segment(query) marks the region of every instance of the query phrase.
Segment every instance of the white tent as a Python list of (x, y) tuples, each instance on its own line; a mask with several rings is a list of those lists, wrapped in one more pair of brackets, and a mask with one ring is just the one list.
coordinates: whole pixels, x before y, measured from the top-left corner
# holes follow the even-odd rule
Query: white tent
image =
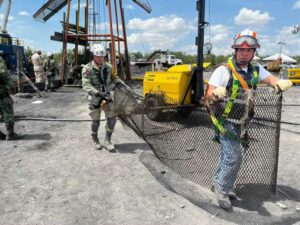
[(254, 55), (253, 60), (255, 61), (259, 61), (260, 59), (261, 58), (256, 55)]
[[(281, 56), (283, 63), (295, 63), (298, 62), (294, 59), (286, 55), (281, 53)], [(280, 54), (278, 52), (277, 54), (264, 58), (263, 57), (263, 61), (275, 61), (279, 58)]]

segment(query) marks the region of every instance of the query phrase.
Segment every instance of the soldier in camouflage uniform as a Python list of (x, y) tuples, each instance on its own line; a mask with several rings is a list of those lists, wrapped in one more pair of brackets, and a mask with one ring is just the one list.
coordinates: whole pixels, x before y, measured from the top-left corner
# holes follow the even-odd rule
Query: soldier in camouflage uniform
[(0, 57), (0, 112), (4, 121), (7, 131), (7, 135), (6, 135), (0, 131), (0, 140), (4, 140), (6, 139), (7, 141), (14, 140), (20, 138), (20, 136), (15, 133), (14, 130), (14, 117), (13, 104), (13, 100), (10, 96), (10, 90), (14, 90), (14, 85), (12, 80), (8, 72), (6, 67), (5, 62), (1, 56)]
[[(53, 58), (53, 54), (54, 53), (50, 52), (48, 53), (48, 57), (44, 62), (43, 68), (46, 73), (45, 91), (47, 92), (50, 89), (51, 93), (52, 92), (55, 92), (55, 86), (54, 84), (57, 67), (55, 60)], [(49, 89), (49, 84), (50, 86), (50, 88)]]
[(100, 119), (101, 111), (103, 110), (107, 120), (105, 141), (104, 139), (103, 147), (112, 152), (115, 148), (111, 141), (111, 137), (116, 123), (116, 116), (113, 110), (114, 106), (112, 100), (111, 88), (113, 83), (112, 82), (111, 65), (106, 62), (104, 58), (106, 54), (106, 50), (104, 48), (101, 44), (95, 44), (93, 51), (93, 61), (83, 67), (82, 72), (82, 81), (83, 89), (87, 91), (89, 95), (89, 107), (90, 111), (89, 115), (91, 116), (92, 122), (91, 129), (92, 133), (91, 134), (94, 147), (98, 150), (101, 150), (102, 148), (98, 138), (98, 131), (100, 124)]

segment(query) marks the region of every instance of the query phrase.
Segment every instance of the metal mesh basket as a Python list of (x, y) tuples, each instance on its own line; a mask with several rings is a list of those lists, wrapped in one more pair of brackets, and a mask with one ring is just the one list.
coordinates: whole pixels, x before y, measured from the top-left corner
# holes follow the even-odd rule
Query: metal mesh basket
[[(164, 96), (160, 94), (153, 95), (149, 104), (149, 96), (140, 102), (136, 100), (132, 93), (125, 88), (119, 87), (115, 90), (115, 96), (126, 96), (127, 105), (124, 99), (115, 101), (118, 116), (122, 121), (144, 139), (150, 146), (157, 157), (168, 166), (183, 177), (196, 183), (208, 188), (212, 188), (212, 180), (218, 166), (220, 155), (220, 144), (214, 140), (216, 132), (210, 117), (205, 108), (198, 107), (194, 108), (188, 106), (168, 105), (164, 104)], [(281, 95), (277, 95), (272, 91), (267, 88), (257, 88), (252, 107), (249, 103), (248, 95), (240, 95), (237, 99), (230, 115), (224, 119), (224, 126), (227, 123), (235, 123), (240, 133), (238, 138), (241, 142), (243, 159), (235, 184), (236, 193), (243, 197), (247, 197), (263, 199), (275, 193), (276, 188), (278, 157), (281, 113)], [(220, 107), (220, 102), (212, 105), (214, 114), (219, 120), (222, 116), (224, 107)], [(246, 130), (248, 147), (242, 143), (241, 133)]]

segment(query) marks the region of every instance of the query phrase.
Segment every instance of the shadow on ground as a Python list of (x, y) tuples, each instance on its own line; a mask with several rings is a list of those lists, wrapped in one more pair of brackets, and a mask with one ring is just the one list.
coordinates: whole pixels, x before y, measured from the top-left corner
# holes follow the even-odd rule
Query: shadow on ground
[(115, 146), (118, 152), (121, 153), (130, 153), (135, 154), (136, 152), (134, 151), (139, 150), (150, 150), (149, 146), (145, 143), (124, 143), (122, 144), (116, 144)]
[(51, 133), (44, 133), (42, 134), (25, 134), (22, 136), (22, 140), (44, 140), (48, 141), (52, 138), (50, 134)]
[[(264, 207), (264, 201), (249, 199), (233, 201), (233, 210), (227, 211), (220, 209), (217, 205), (215, 198), (214, 193), (207, 189), (202, 187), (179, 176), (175, 172), (164, 165), (154, 156), (152, 152), (149, 151), (141, 153), (140, 160), (156, 179), (160, 183), (171, 191), (187, 199), (192, 203), (207, 211), (215, 217), (231, 222), (239, 224), (261, 224), (283, 225), (281, 224), (291, 225), (300, 220), (300, 214), (293, 208), (292, 212), (284, 211), (284, 214), (279, 215), (275, 215), (268, 209)], [(299, 202), (300, 191), (286, 186), (277, 186), (278, 189), (282, 189), (290, 195), (293, 196), (298, 196), (297, 198), (292, 200)], [(275, 203), (276, 201), (289, 199), (284, 195), (281, 194), (266, 201), (274, 204), (272, 206), (278, 208)], [(252, 188), (260, 188), (261, 184), (255, 187), (252, 184)]]

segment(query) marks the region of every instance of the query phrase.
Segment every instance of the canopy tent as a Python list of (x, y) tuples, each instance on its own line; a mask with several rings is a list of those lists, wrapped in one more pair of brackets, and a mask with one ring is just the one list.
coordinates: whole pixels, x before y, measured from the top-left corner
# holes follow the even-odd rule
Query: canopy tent
[(256, 55), (254, 55), (253, 60), (255, 61), (259, 61), (260, 59), (261, 58)]
[(264, 58), (263, 57), (263, 61), (275, 61), (281, 56), (283, 63), (294, 63), (298, 62), (294, 59), (286, 55), (281, 53), (282, 54), (277, 53), (277, 54)]

